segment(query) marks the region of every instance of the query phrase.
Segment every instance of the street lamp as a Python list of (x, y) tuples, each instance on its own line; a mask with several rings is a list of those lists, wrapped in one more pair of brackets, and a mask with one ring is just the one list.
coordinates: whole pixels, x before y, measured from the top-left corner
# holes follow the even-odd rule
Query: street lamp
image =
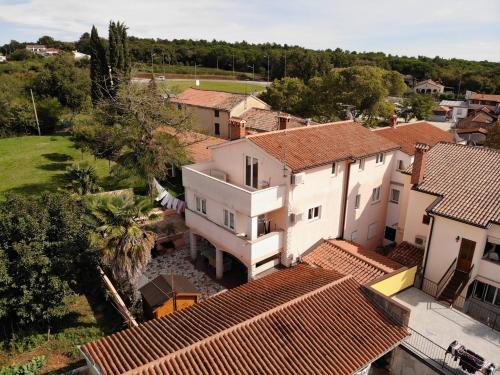
[(255, 81), (254, 70), (254, 65), (256, 64), (252, 64), (252, 66), (249, 65), (248, 68), (252, 68), (252, 81)]
[(268, 55), (264, 56), (267, 57), (267, 82), (268, 84), (270, 80), (269, 76), (270, 78), (270, 56)]

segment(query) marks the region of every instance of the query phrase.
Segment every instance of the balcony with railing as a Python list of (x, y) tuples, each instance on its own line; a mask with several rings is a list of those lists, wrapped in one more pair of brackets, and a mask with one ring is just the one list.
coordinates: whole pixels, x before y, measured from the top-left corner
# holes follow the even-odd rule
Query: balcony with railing
[(186, 189), (202, 190), (204, 195), (209, 199), (211, 198), (219, 202), (223, 202), (237, 211), (249, 217), (253, 217), (270, 212), (283, 207), (285, 200), (285, 185), (270, 186), (266, 183), (261, 182), (258, 188), (244, 187), (228, 181), (228, 176), (222, 171), (213, 168), (213, 164), (210, 162), (193, 165), (183, 167), (183, 184)]
[(219, 225), (206, 217), (187, 208), (185, 213), (186, 225), (220, 249), (231, 254), (247, 266), (254, 264), (262, 260), (273, 256), (279, 253), (283, 246), (283, 230), (273, 225), (269, 221), (258, 228), (256, 238), (252, 239), (245, 233), (236, 233), (229, 229)]
[(483, 258), (480, 260), (478, 270), (478, 275), (495, 282), (500, 283), (500, 245), (489, 242), (487, 242), (484, 252)]

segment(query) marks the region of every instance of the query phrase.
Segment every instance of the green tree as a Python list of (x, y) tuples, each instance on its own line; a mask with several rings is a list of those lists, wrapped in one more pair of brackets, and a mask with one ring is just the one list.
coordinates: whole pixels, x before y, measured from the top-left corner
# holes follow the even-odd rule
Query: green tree
[(412, 119), (415, 118), (419, 120), (427, 119), (432, 115), (432, 111), (436, 104), (433, 97), (430, 95), (413, 94), (408, 97), (404, 98), (398, 107), (396, 111), (400, 117), (404, 117), (407, 122)]
[(109, 77), (108, 66), (108, 61), (105, 48), (103, 42), (99, 36), (96, 28), (93, 26), (91, 31), (90, 40), (90, 52), (91, 60), (90, 65), (91, 95), (93, 104), (96, 105), (101, 100), (109, 97), (110, 83), (108, 77)]
[(129, 79), (130, 71), (130, 55), (128, 49), (128, 45), (127, 28), (124, 23), (110, 21), (108, 32), (109, 34), (109, 60), (112, 77), (113, 77), (112, 96), (115, 96), (121, 81), (126, 81)]
[(488, 129), (488, 133), (486, 137), (485, 147), (486, 146), (495, 149), (496, 149), (500, 150), (500, 120), (499, 120)]
[(114, 276), (119, 281), (128, 280), (135, 281), (151, 257), (151, 252), (155, 240), (154, 233), (144, 229), (140, 222), (141, 218), (147, 217), (152, 206), (148, 199), (125, 194), (116, 196), (110, 195), (90, 196), (85, 200), (89, 215), (89, 220), (93, 229), (90, 238), (92, 246), (100, 252), (102, 261), (110, 268)]
[(49, 97), (45, 97), (37, 102), (37, 111), (41, 130), (42, 134), (49, 134), (53, 132), (56, 128), (58, 124), (60, 118), (64, 110), (57, 98)]
[(45, 193), (38, 197), (27, 197), (23, 195), (8, 195), (5, 202), (0, 204), (0, 255), (2, 266), (0, 270), (0, 310), (0, 325), (7, 328), (14, 327), (50, 327), (51, 322), (63, 316), (66, 312), (63, 301), (71, 287), (75, 287), (77, 279), (81, 276), (87, 262), (92, 257), (88, 251), (89, 243), (82, 208), (66, 195), (58, 193)]
[(42, 367), (46, 364), (46, 360), (45, 356), (35, 356), (28, 362), (21, 364), (14, 364), (4, 368), (0, 368), (0, 375), (40, 375)]
[(66, 183), (65, 188), (75, 193), (79, 196), (86, 195), (100, 191), (100, 188), (98, 184), (98, 177), (96, 171), (94, 167), (86, 163), (78, 163), (80, 164), (75, 164), (69, 167), (68, 168), (64, 176), (64, 180)]
[(304, 114), (304, 98), (306, 97), (307, 87), (301, 79), (297, 78), (284, 78), (279, 80), (275, 80), (271, 85), (267, 87), (266, 91), (261, 94), (260, 98), (272, 106), (273, 109), (296, 114)]

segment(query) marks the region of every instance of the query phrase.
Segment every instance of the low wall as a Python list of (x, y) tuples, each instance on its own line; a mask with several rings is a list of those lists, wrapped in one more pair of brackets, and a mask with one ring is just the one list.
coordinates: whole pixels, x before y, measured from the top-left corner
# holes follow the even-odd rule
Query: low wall
[(374, 289), (387, 296), (391, 296), (414, 285), (415, 277), (417, 270), (416, 266), (409, 269), (398, 271), (391, 273), (371, 284), (370, 286)]
[(400, 346), (394, 349), (392, 353), (391, 363), (390, 368), (390, 375), (430, 375), (443, 374), (427, 364), (421, 359), (412, 354), (405, 349)]

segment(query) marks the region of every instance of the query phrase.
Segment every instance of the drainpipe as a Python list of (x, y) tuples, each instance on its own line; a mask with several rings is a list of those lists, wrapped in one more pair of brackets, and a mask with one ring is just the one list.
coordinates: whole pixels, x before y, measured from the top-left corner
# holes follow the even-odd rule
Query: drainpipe
[(431, 226), (429, 234), (429, 240), (428, 240), (425, 252), (425, 258), (423, 268), (422, 277), (425, 277), (426, 268), (429, 255), (429, 251), (431, 244), (433, 232), (434, 224), (435, 217), (430, 215), (429, 215), (431, 219)]
[(346, 219), (347, 209), (347, 204), (349, 189), (350, 171), (351, 165), (356, 162), (353, 160), (346, 160), (346, 169), (344, 182), (343, 193), (343, 202), (341, 218), (339, 238), (343, 239)]

